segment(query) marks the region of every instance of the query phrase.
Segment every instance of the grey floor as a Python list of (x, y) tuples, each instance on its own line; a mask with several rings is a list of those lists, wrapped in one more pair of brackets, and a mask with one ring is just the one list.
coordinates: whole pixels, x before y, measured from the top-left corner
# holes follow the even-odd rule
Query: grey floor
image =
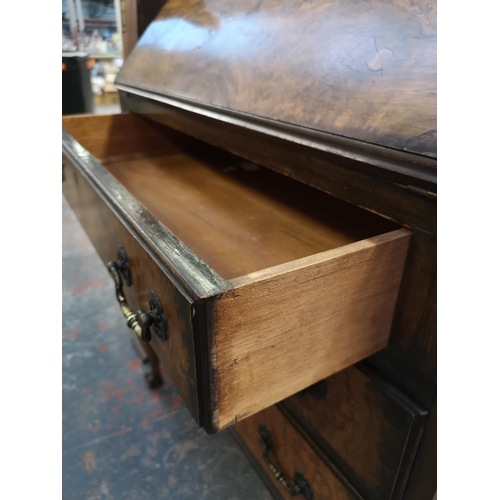
[(143, 378), (145, 370), (132, 346), (130, 334), (124, 324), (115, 299), (111, 279), (70, 208), (63, 199), (63, 416), (63, 499), (140, 499), (219, 500), (228, 499), (271, 500), (270, 495), (229, 433), (225, 431), (210, 436), (197, 427), (174, 387), (167, 379), (163, 387), (155, 391), (148, 390)]

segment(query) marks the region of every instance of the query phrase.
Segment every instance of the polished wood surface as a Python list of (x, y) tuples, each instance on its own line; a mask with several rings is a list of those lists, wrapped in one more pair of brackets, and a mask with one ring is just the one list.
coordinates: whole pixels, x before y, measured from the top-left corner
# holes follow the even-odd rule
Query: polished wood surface
[(214, 416), (215, 430), (228, 426), (318, 381), (359, 361), (384, 348), (388, 343), (393, 314), (411, 232), (401, 229), (346, 246), (232, 280), (235, 289), (217, 296), (208, 307), (208, 331), (211, 368), (212, 399), (215, 404)]
[(130, 92), (139, 89), (186, 100), (195, 105), (199, 102), (221, 109), (234, 111), (433, 157), (437, 155), (436, 142), (436, 6), (433, 0), (416, 3), (403, 0), (360, 2), (322, 0), (314, 2), (296, 0), (283, 3), (279, 0), (230, 2), (226, 0), (170, 0), (142, 36), (117, 79), (118, 84), (126, 85)]
[(124, 187), (162, 223), (223, 278), (228, 280), (256, 271), (336, 248), (395, 229), (395, 224), (264, 168), (247, 163), (232, 155), (207, 151), (199, 158), (200, 144), (180, 135), (169, 135), (168, 128), (151, 125), (145, 120), (133, 115), (126, 115), (132, 119), (106, 117), (101, 120), (80, 117), (64, 121), (64, 128), (75, 137), (82, 146), (89, 150)]
[(371, 362), (393, 380), (397, 380), (399, 385), (418, 402), (427, 409), (431, 407), (436, 394), (437, 372), (437, 292), (436, 288), (437, 278), (437, 236), (419, 231), (414, 231), (409, 249), (394, 318), (391, 341), (387, 349), (371, 358)]
[[(62, 143), (63, 153), (79, 170), (91, 186), (119, 216), (123, 223), (135, 236), (159, 261), (181, 287), (193, 298), (209, 296), (231, 287), (229, 283), (224, 280), (169, 231), (128, 192), (104, 167), (93, 154), (86, 149), (65, 130), (67, 121), (63, 117)], [(142, 147), (145, 136), (138, 134), (138, 141), (133, 139), (135, 134), (129, 136), (128, 149), (124, 148), (126, 158), (135, 157)], [(112, 115), (113, 127), (120, 129), (130, 119), (132, 115)], [(108, 147), (103, 145), (101, 151), (112, 151), (122, 159), (118, 145)], [(87, 123), (99, 131), (100, 116)], [(171, 149), (171, 142), (168, 135), (161, 141)], [(161, 143), (159, 147), (164, 147)]]
[[(105, 133), (96, 120), (74, 133), (109, 170), (92, 167), (91, 184), (170, 279), (192, 302), (190, 328), (195, 350), (199, 422), (212, 432), (224, 421), (231, 422), (302, 387), (316, 366), (320, 372), (330, 361), (328, 352), (318, 362), (322, 342), (337, 338), (330, 317), (317, 325), (318, 316), (300, 309), (309, 301), (327, 317), (332, 305), (342, 307), (346, 294), (330, 294), (331, 286), (319, 287), (303, 282), (310, 294), (297, 292), (302, 270), (295, 259), (314, 259), (310, 282), (317, 281), (323, 243), (330, 229), (328, 203), (314, 215), (300, 196), (284, 194), (276, 214), (274, 197), (286, 184), (254, 181), (259, 171), (249, 172), (230, 153), (216, 152), (196, 141), (182, 139), (175, 129), (394, 221), (413, 231), (387, 346), (356, 367), (339, 372), (327, 380), (326, 400), (318, 399), (309, 390), (282, 403), (277, 432), (293, 423), (302, 442), (297, 442), (292, 433), (284, 430), (283, 443), (296, 442), (293, 459), (314, 463), (321, 456), (354, 498), (368, 500), (430, 500), (436, 491), (436, 179), (436, 34), (435, 1), (379, 0), (362, 3), (342, 0), (310, 2), (199, 0), (170, 0), (146, 33), (118, 78), (122, 107), (171, 128), (161, 129), (137, 117), (109, 118)], [(163, 207), (171, 193), (160, 188), (158, 179), (170, 180), (172, 160), (203, 179), (202, 193), (186, 172), (173, 177), (172, 189), (177, 195), (190, 184), (185, 210), (204, 206), (204, 190), (214, 182), (221, 201), (190, 215), (189, 227)], [(315, 248), (309, 250), (300, 225), (294, 226), (296, 243), (285, 230), (296, 209), (324, 228), (309, 236)], [(235, 424), (254, 436), (246, 442), (268, 475), (250, 423), (265, 414), (258, 413)], [(269, 195), (259, 225), (248, 218), (253, 212), (252, 203)], [(182, 236), (196, 252), (176, 241), (167, 228), (177, 223)], [(269, 218), (287, 244), (262, 232)], [(362, 313), (342, 312), (360, 320), (364, 309), (347, 293), (348, 301)], [(84, 152), (72, 151), (79, 162), (94, 160)], [(253, 231), (263, 242), (242, 243)], [(213, 238), (222, 227), (223, 242), (218, 249)], [(243, 216), (247, 233), (233, 229)], [(205, 237), (209, 243), (203, 246), (194, 234)], [(283, 352), (292, 357), (288, 367), (283, 359)], [(234, 235), (243, 241), (231, 248)], [(139, 184), (155, 193), (148, 197)], [(323, 494), (335, 498), (336, 488)], [(345, 250), (342, 244), (326, 253)], [(296, 306), (284, 311), (286, 301)], [(359, 226), (357, 216), (348, 225)], [(302, 383), (294, 386), (297, 373)], [(362, 284), (370, 283), (370, 272)]]
[(301, 423), (311, 434), (318, 446), (324, 451), (362, 495), (366, 499), (385, 500), (401, 498), (406, 484), (406, 474), (412, 464), (419, 442), (426, 414), (424, 410), (416, 405), (402, 393), (372, 370), (363, 371), (356, 367), (350, 367), (310, 388), (284, 401), (284, 405)]
[(276, 407), (272, 407), (235, 425), (235, 430), (258, 462), (266, 475), (279, 491), (284, 499), (292, 499), (303, 498), (303, 496), (291, 496), (277, 480), (262, 457), (262, 445), (259, 439), (258, 429), (260, 424), (264, 424), (271, 434), (273, 441), (273, 458), (283, 472), (286, 479), (292, 479), (296, 471), (301, 472), (312, 488), (314, 500), (352, 500), (353, 498), (339, 480), (320, 458), (301, 435)]
[[(202, 145), (182, 139), (177, 143), (169, 132), (161, 144), (166, 151), (149, 156), (147, 147), (158, 148), (153, 135), (144, 143), (134, 132), (134, 127), (123, 127), (108, 147), (96, 132), (100, 121), (75, 119), (70, 122), (75, 138), (65, 136), (64, 155), (73, 175), (66, 183), (67, 197), (105, 262), (113, 259), (118, 244), (131, 249), (131, 264), (141, 276), (142, 293), (153, 289), (161, 299), (162, 286), (193, 299), (187, 308), (180, 297), (166, 298), (170, 315), (181, 324), (178, 343), (161, 342), (153, 335), (153, 347), (167, 367), (184, 342), (190, 347), (174, 365), (174, 382), (186, 372), (189, 378), (180, 393), (191, 399), (198, 397), (198, 421), (209, 433), (217, 431), (288, 396), (386, 347), (410, 234), (407, 229), (398, 229), (391, 223), (275, 173), (248, 163), (234, 163), (234, 156), (202, 148), (203, 161), (196, 156)], [(109, 117), (103, 120), (104, 130), (111, 130)], [(88, 151), (75, 141), (81, 137)], [(98, 153), (105, 168), (91, 153)], [(123, 156), (119, 144), (127, 143)], [(127, 133), (136, 137), (128, 143)], [(178, 240), (170, 230), (183, 239)]]
[(226, 165), (210, 165), (205, 157), (203, 162), (186, 154), (148, 157), (127, 161), (109, 162), (104, 159), (103, 163), (125, 188), (186, 245), (225, 279), (229, 280), (246, 274), (342, 246), (389, 230), (395, 227), (386, 221), (268, 170), (243, 163), (237, 159)]
[[(159, 263), (151, 256), (87, 181), (67, 157), (63, 159), (64, 176), (63, 191), (65, 196), (104, 263), (117, 260), (117, 246), (122, 245), (127, 253), (132, 275), (132, 286), (123, 288), (127, 299), (136, 312), (138, 308), (149, 311), (148, 296), (150, 290), (154, 290), (161, 302), (168, 322), (169, 341), (162, 342), (153, 331), (152, 345), (159, 357), (162, 364), (196, 421), (200, 424), (201, 420), (198, 398), (195, 362), (194, 344), (191, 320), (193, 312), (193, 302), (167, 275)], [(121, 315), (117, 302), (116, 315)], [(124, 319), (124, 336), (127, 333)]]
[(62, 126), (72, 137), (77, 138), (79, 144), (93, 155), (97, 160), (110, 159), (132, 158), (146, 154), (152, 155), (159, 154), (173, 154), (181, 152), (182, 137), (179, 133), (173, 137), (169, 137), (169, 129), (134, 114), (113, 114), (109, 115), (75, 115), (63, 117)]
[(263, 129), (255, 130), (243, 121), (237, 126), (227, 122), (222, 117), (204, 116), (192, 111), (186, 111), (165, 103), (130, 95), (122, 95), (122, 105), (132, 112), (209, 143), (323, 191), (348, 202), (382, 215), (403, 225), (435, 234), (437, 205), (436, 188), (436, 170), (429, 165), (419, 166), (415, 161), (415, 155), (407, 156), (396, 150), (385, 148), (375, 156), (364, 148), (365, 144), (357, 142), (358, 148), (344, 144), (333, 149), (302, 135), (287, 133), (276, 136)]

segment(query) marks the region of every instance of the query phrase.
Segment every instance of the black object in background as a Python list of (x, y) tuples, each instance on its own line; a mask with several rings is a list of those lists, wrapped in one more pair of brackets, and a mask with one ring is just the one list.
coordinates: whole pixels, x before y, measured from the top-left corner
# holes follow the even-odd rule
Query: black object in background
[(94, 109), (93, 96), (90, 79), (90, 70), (87, 63), (89, 61), (86, 55), (78, 56), (74, 55), (68, 56), (63, 55), (62, 60), (62, 115), (90, 113), (93, 113)]

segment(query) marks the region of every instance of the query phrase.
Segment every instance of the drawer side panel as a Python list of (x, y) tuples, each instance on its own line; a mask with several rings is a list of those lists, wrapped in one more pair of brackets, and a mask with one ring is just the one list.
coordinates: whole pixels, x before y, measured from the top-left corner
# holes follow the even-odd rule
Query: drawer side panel
[(303, 389), (379, 351), (387, 345), (410, 235), (409, 231), (402, 229), (284, 265), (252, 274), (232, 282), (235, 290), (221, 295), (211, 303), (208, 313), (209, 342), (211, 350), (212, 400), (216, 402), (215, 424), (219, 429), (232, 424)]

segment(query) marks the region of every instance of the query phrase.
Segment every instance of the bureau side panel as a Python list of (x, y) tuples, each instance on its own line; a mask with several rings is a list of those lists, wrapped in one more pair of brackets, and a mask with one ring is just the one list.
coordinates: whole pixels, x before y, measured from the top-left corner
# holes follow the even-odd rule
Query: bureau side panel
[(386, 349), (370, 358), (370, 362), (396, 383), (426, 409), (430, 409), (436, 393), (437, 341), (437, 286), (437, 237), (417, 230), (413, 232), (408, 252), (407, 260), (401, 283), (401, 289), (396, 307), (390, 342)]

